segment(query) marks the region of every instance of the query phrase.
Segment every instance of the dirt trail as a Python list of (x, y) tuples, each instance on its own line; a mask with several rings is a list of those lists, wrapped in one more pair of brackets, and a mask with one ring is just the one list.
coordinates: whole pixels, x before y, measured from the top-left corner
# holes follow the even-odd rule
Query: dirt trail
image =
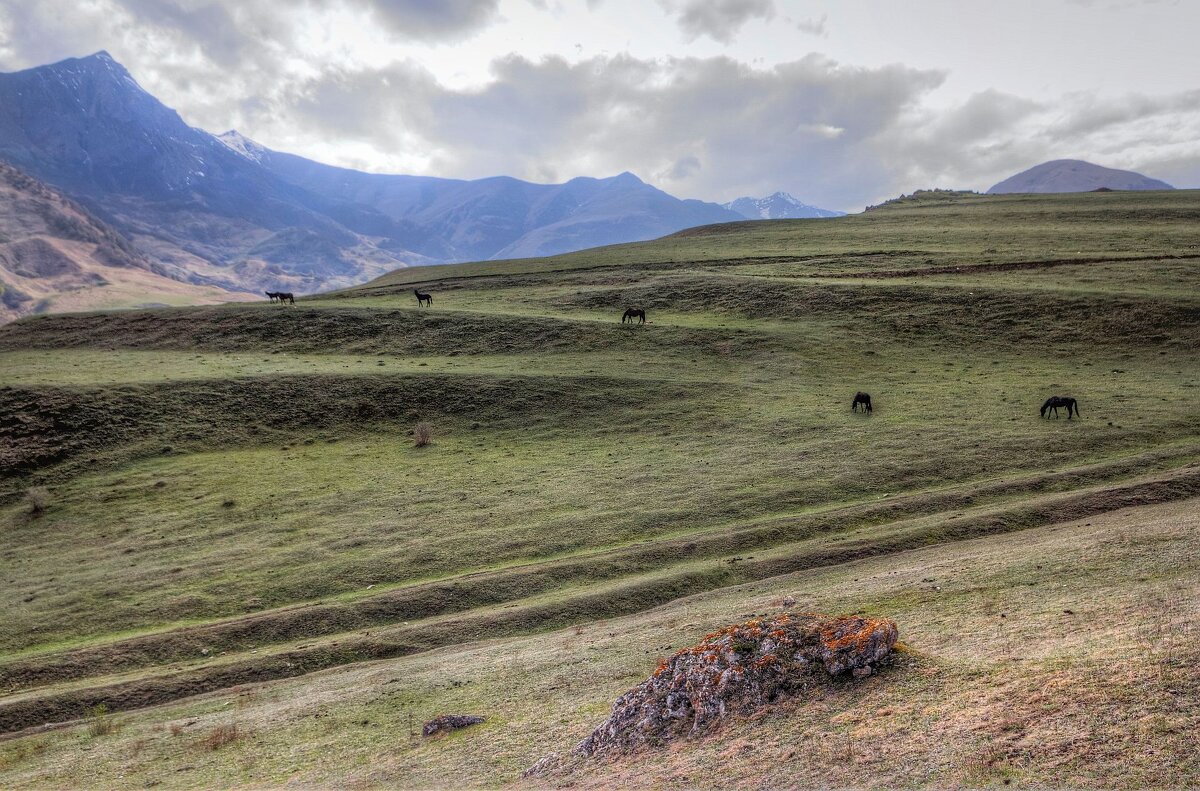
[(1158, 254), (1145, 256), (1107, 257), (1090, 257), (1038, 260), (1034, 261), (928, 267), (918, 268), (883, 270), (875, 270), (863, 272), (821, 274), (821, 278), (842, 279), (885, 279), (942, 275), (973, 274), (1041, 269), (1072, 265), (1085, 265), (1103, 263), (1117, 263), (1165, 260), (1187, 260), (1200, 258), (1200, 254), (1184, 254), (1178, 255)]

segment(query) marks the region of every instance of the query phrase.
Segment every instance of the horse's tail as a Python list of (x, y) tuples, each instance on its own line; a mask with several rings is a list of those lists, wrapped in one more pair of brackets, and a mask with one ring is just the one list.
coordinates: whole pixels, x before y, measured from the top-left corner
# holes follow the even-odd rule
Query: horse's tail
[(1071, 404), (1074, 409), (1075, 416), (1079, 418), (1080, 414), (1077, 401), (1073, 398)]

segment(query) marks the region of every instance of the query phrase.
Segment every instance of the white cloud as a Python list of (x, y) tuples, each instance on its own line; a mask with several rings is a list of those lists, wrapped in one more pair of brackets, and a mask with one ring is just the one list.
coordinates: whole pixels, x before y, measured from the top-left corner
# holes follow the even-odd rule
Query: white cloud
[[(827, 26), (822, 4), (764, 0), (661, 0), (669, 10), (617, 0), (579, 4), (522, 0), (405, 1), (311, 0), (283, 5), (275, 0), (0, 0), (0, 69), (13, 69), (107, 48), (150, 90), (194, 124), (217, 131), (235, 127), (267, 145), (336, 164), (371, 170), (462, 177), (508, 174), (542, 181), (632, 171), (677, 195), (717, 200), (784, 189), (818, 205), (849, 210), (915, 188), (934, 186), (982, 188), (1047, 158), (1076, 157), (1145, 172), (1181, 186), (1200, 184), (1200, 91), (1181, 88), (1175, 67), (1140, 89), (1088, 88), (1036, 96), (983, 84), (972, 91), (961, 71), (878, 60), (869, 68), (807, 51), (812, 36), (796, 30), (803, 23), (833, 48), (848, 26), (840, 16)], [(802, 43), (778, 58), (758, 60), (759, 42), (782, 32)], [(559, 54), (517, 54), (515, 33), (562, 44)], [(607, 46), (652, 24), (655, 47), (646, 52)], [(754, 20), (777, 19), (732, 45), (723, 43)], [(470, 59), (476, 64), (464, 79), (454, 64)], [(913, 55), (936, 64), (928, 45)]]

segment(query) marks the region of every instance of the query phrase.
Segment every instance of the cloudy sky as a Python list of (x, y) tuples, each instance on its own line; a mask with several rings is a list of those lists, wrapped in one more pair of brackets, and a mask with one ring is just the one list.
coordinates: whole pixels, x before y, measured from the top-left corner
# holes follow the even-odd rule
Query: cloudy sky
[(984, 189), (1005, 176), (1050, 158), (1078, 158), (1142, 172), (1180, 186), (1200, 187), (1200, 2), (1182, 0), (552, 0), (0, 0), (0, 72), (106, 50), (191, 124), (216, 132), (234, 128), (270, 147), (364, 170), (472, 178), (504, 174), (545, 182), (630, 171), (675, 195), (721, 201), (783, 189), (815, 205), (849, 210), (924, 186)]

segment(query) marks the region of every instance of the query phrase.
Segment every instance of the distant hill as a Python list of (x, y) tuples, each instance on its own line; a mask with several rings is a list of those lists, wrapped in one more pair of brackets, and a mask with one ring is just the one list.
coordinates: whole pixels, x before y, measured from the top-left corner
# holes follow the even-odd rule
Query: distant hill
[(780, 191), (762, 198), (742, 197), (722, 205), (728, 209), (746, 218), (753, 219), (826, 218), (844, 216), (846, 212), (824, 209), (806, 204), (788, 193)]
[(232, 297), (221, 290), (183, 283), (169, 278), (135, 249), (122, 235), (57, 190), (11, 166), (0, 162), (0, 323), (47, 310), (75, 310), (119, 306), (134, 306), (154, 301), (211, 303)]
[(218, 137), (187, 125), (179, 115), (142, 89), (129, 73), (105, 52), (0, 76), (0, 158), (64, 191), (123, 234), (162, 273), (181, 281), (239, 291), (278, 287), (303, 293), (356, 284), (402, 266), (502, 257), (540, 255), (657, 237), (691, 226), (742, 218), (715, 204), (679, 200), (626, 174), (607, 179), (576, 179), (560, 185), (540, 185), (504, 177), (476, 181), (368, 174), (329, 166), (267, 149), (234, 132)]
[(1059, 193), (1091, 191), (1106, 188), (1112, 190), (1156, 190), (1175, 189), (1171, 185), (1135, 172), (1107, 168), (1080, 160), (1063, 159), (1046, 162), (1012, 176), (988, 189), (988, 194), (1021, 193)]

